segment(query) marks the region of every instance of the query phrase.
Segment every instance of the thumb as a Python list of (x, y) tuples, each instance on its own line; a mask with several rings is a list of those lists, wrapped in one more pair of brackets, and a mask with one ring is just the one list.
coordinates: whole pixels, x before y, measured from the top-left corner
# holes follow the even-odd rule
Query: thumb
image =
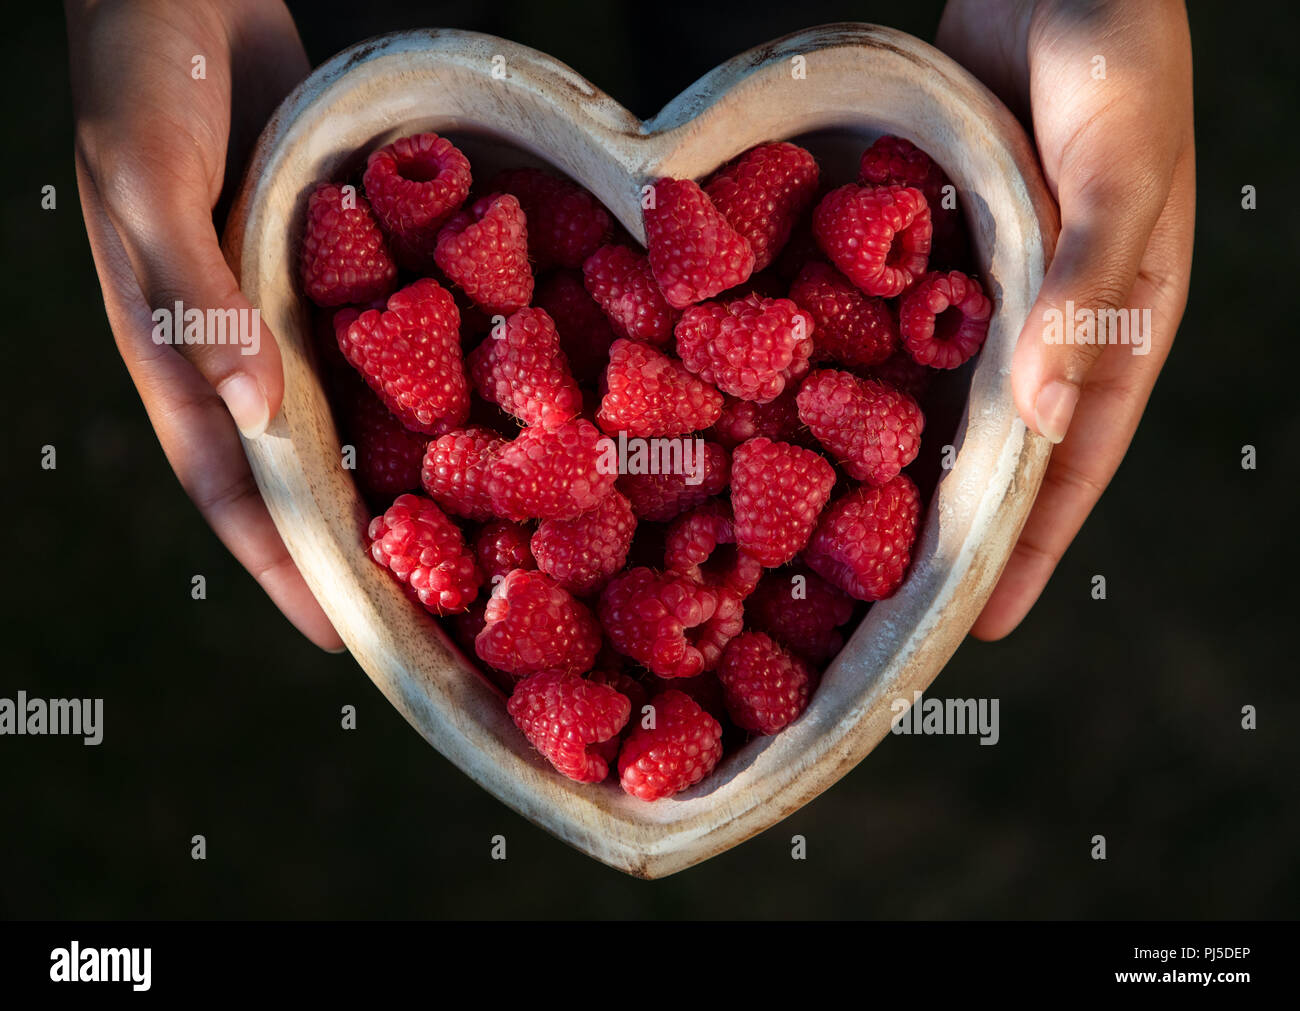
[(1114, 157), (1103, 148), (1094, 149), (1086, 165), (1072, 167), (1072, 174), (1087, 181), (1079, 186), (1064, 177), (1060, 184), (1062, 227), (1054, 257), (1019, 338), (1012, 365), (1012, 389), (1020, 416), (1030, 428), (1057, 444), (1064, 439), (1087, 376), (1108, 341), (1115, 339), (1116, 310), (1125, 310), (1147, 244), (1168, 192), (1168, 180), (1158, 181), (1161, 174), (1134, 168), (1132, 153)]
[(119, 186), (105, 206), (115, 225), (153, 318), (151, 338), (155, 344), (169, 344), (192, 364), (221, 397), (241, 433), (247, 438), (258, 438), (278, 412), (283, 394), (283, 377), (279, 350), (273, 335), (244, 296), (221, 251), (210, 211), (197, 191), (146, 194), (137, 189), (141, 200), (120, 199), (133, 188)]

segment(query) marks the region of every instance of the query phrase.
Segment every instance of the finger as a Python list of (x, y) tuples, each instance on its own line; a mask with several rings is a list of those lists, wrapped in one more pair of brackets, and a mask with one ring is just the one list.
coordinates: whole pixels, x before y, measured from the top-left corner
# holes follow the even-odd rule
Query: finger
[(105, 211), (99, 204), (83, 163), (78, 159), (77, 170), (84, 214), (111, 327), (124, 360), (139, 391), (166, 456), (180, 482), (223, 543), (258, 582), (295, 627), (321, 648), (336, 652), (344, 645), (291, 559), (258, 492), (229, 413), (205, 378), (172, 348), (155, 344), (150, 337), (152, 321), (149, 309), (138, 289), (128, 256)]
[(1054, 451), (1030, 515), (997, 586), (971, 631), (980, 639), (999, 639), (1014, 629), (1033, 606), (1055, 568), (1123, 459), (1170, 348), (1186, 302), (1194, 220), (1194, 165), (1189, 151), (1177, 170), (1170, 201), (1154, 230), (1130, 297), (1136, 306), (1151, 307), (1152, 330), (1148, 354), (1133, 354), (1134, 346), (1109, 346), (1087, 379), (1077, 413), (1066, 439)]
[(1022, 418), (1032, 430), (1058, 444), (1067, 433), (1087, 375), (1101, 355), (1118, 312), (1127, 311), (1141, 260), (1169, 191), (1170, 177), (1157, 167), (1133, 171), (1130, 156), (1122, 159), (1107, 146), (1090, 156), (1081, 179), (1061, 186), (1062, 228), (1056, 251), (1035, 303), (1020, 334), (1012, 365), (1012, 392)]
[[(115, 178), (93, 173), (94, 179), (113, 178), (109, 193), (94, 192), (118, 238), (150, 315), (149, 336), (158, 344), (170, 343), (217, 392), (245, 438), (259, 437), (279, 409), (283, 393), (281, 362), (275, 339), (243, 294), (220, 249), (204, 184), (186, 179), (186, 173), (152, 172), (142, 160), (118, 164)], [(87, 172), (86, 185), (95, 186)]]

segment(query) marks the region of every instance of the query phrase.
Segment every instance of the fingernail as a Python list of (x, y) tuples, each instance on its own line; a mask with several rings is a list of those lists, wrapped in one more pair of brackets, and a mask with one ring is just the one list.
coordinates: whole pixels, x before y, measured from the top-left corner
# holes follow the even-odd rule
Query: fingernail
[(324, 651), (328, 653), (333, 655), (337, 655), (345, 653), (348, 651), (346, 646), (341, 646), (335, 649), (325, 649)]
[(1038, 432), (1054, 444), (1058, 444), (1064, 439), (1078, 400), (1079, 392), (1077, 387), (1056, 379), (1043, 387), (1035, 401), (1035, 419)]
[(269, 409), (266, 397), (256, 379), (246, 373), (236, 373), (218, 386), (217, 391), (225, 403), (242, 435), (248, 439), (256, 438), (264, 433), (269, 423)]

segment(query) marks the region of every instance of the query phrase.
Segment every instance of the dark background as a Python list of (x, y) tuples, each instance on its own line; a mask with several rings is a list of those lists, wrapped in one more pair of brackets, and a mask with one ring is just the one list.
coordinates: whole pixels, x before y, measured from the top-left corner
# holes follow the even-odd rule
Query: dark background
[[(297, 635), (208, 530), (171, 475), (109, 335), (76, 200), (63, 28), (58, 5), (42, 3), (7, 18), (3, 301), (6, 573), (0, 695), (105, 697), (106, 739), (97, 749), (67, 738), (0, 738), (0, 913), (9, 917), (1209, 917), (1294, 917), (1300, 892), (1296, 795), (1295, 535), (1295, 354), (1297, 14), (1201, 3), (1192, 10), (1198, 135), (1198, 231), (1191, 297), (1177, 344), (1126, 462), (1029, 619), (1004, 643), (964, 645), (942, 676), (942, 694), (1001, 698), (1002, 742), (989, 748), (970, 738), (892, 738), (826, 794), (765, 834), (701, 866), (656, 884), (636, 881), (595, 863), (523, 821), (453, 768), (404, 724), (348, 656), (325, 656)], [(368, 35), (410, 26), (457, 26), (504, 35), (556, 55), (644, 117), (725, 57), (802, 27), (837, 20), (877, 21), (932, 39), (941, 4), (810, 1), (677, 11), (662, 4), (354, 3), (295, 4), (313, 63)], [(509, 861), (488, 859), (490, 836), (508, 836)], [(58, 211), (39, 210), (40, 186), (58, 186)], [(359, 730), (339, 730), (341, 705), (358, 706)], [(791, 834), (808, 837), (807, 862), (789, 859)], [(192, 834), (208, 837), (207, 862), (189, 859)], [(58, 470), (39, 468), (40, 446), (58, 446)], [(1258, 187), (1259, 211), (1240, 209), (1241, 186)], [(207, 575), (208, 600), (190, 600), (192, 574)], [(1107, 861), (1088, 858), (1094, 833), (1108, 837)], [(1089, 598), (1092, 574), (1107, 576), (1109, 599)], [(1259, 730), (1240, 729), (1240, 708), (1258, 707)], [(1258, 470), (1241, 470), (1242, 444), (1258, 447)]]

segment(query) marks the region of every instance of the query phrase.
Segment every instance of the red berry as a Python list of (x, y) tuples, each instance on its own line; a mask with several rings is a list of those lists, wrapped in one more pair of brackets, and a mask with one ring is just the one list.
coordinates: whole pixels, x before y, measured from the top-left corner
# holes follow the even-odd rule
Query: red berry
[(676, 519), (667, 533), (665, 549), (665, 570), (682, 574), (703, 585), (728, 587), (743, 598), (752, 593), (764, 571), (761, 563), (746, 552), (735, 548), (735, 532), (731, 508), (723, 499), (712, 499)]
[[(618, 478), (617, 487), (629, 499), (636, 514), (641, 519), (656, 522), (666, 522), (721, 492), (729, 481), (729, 458), (725, 449), (716, 443), (692, 440), (690, 444), (692, 456), (690, 467), (683, 467), (657, 473), (638, 473), (626, 474)], [(702, 444), (702, 454), (696, 454), (696, 449)]]
[(507, 444), (507, 440), (489, 429), (479, 426), (471, 426), (450, 432), (429, 444), (422, 466), (421, 481), (429, 496), (449, 513), (473, 520), (487, 520), (495, 515), (488, 484), (489, 466), (496, 456)]
[(612, 434), (622, 432), (635, 437), (664, 437), (681, 435), (709, 427), (719, 418), (723, 401), (722, 395), (708, 383), (691, 374), (681, 363), (646, 344), (620, 339), (612, 345), (605, 375), (605, 391), (596, 420), (602, 429)]
[(747, 240), (755, 255), (754, 272), (761, 271), (771, 263), (786, 243), (798, 219), (810, 205), (817, 191), (819, 175), (817, 163), (809, 152), (789, 142), (758, 144), (715, 173), (703, 187), (713, 204), (735, 230)]
[(393, 241), (393, 246), (403, 264), (412, 270), (425, 270), (432, 264), (438, 229), (461, 205), (468, 195), (472, 180), (469, 161), (451, 142), (431, 132), (400, 139), (372, 153), (369, 157), (363, 180), (367, 196), (384, 231)]
[(730, 450), (756, 436), (765, 436), (775, 441), (807, 444), (810, 438), (798, 416), (795, 388), (787, 388), (780, 396), (766, 404), (728, 397), (718, 421), (705, 433)]
[(637, 521), (630, 504), (624, 496), (615, 491), (609, 494), (593, 509), (571, 520), (544, 520), (531, 540), (532, 553), (537, 558), (537, 567), (570, 592), (582, 595), (598, 590), (624, 566), (634, 535)]
[(669, 305), (681, 309), (709, 298), (745, 281), (754, 270), (755, 256), (747, 240), (732, 228), (697, 183), (689, 180), (662, 179), (655, 185), (654, 206), (644, 210), (648, 255), (654, 278)]
[(493, 506), (499, 516), (512, 519), (573, 519), (594, 508), (613, 488), (617, 472), (616, 460), (611, 441), (585, 419), (577, 418), (550, 430), (537, 427), (526, 428), (500, 451), (489, 468), (488, 486)]
[(561, 347), (569, 361), (572, 373), (579, 383), (593, 383), (604, 370), (615, 335), (611, 323), (600, 306), (587, 291), (579, 274), (566, 271), (556, 271), (538, 286), (534, 299), (535, 305), (551, 317), (560, 336)]
[(656, 283), (647, 257), (625, 246), (608, 245), (601, 248), (583, 263), (585, 289), (601, 307), (617, 335), (662, 346), (671, 342), (677, 314), (668, 304)]
[(890, 481), (918, 456), (925, 415), (910, 395), (843, 371), (819, 369), (806, 379), (797, 397), (800, 418), (850, 477), (877, 485)]
[(428, 441), (427, 436), (407, 430), (370, 389), (350, 375), (343, 405), (345, 436), (354, 446), (356, 453), (356, 477), (363, 490), (370, 494), (390, 499), (404, 492), (419, 488), (421, 481), (421, 467)]
[(697, 703), (703, 710), (720, 722), (728, 718), (722, 686), (714, 672), (706, 672), (690, 678), (661, 678), (651, 674), (647, 680), (651, 695), (656, 695), (668, 690), (675, 690), (684, 693)]
[(508, 194), (492, 194), (475, 202), (471, 209), (454, 215), (439, 231), (434, 257), (439, 268), (466, 293), (473, 302), (489, 313), (508, 314), (523, 308), (532, 300), (533, 278), (529, 264), (525, 215), (516, 198)]
[(900, 294), (926, 271), (931, 243), (931, 226), (928, 207), (920, 191), (909, 187), (895, 186), (866, 188), (850, 184), (833, 190), (818, 205), (813, 214), (813, 230), (819, 244), (831, 261), (853, 284), (869, 295), (892, 297)]
[(533, 532), (528, 526), (506, 520), (492, 520), (482, 527), (475, 538), (475, 555), (489, 585), (494, 585), (515, 569), (531, 570), (539, 568), (530, 546)]
[(590, 669), (601, 646), (600, 628), (591, 612), (541, 571), (513, 570), (495, 587), (485, 609), (485, 626), (476, 639), (476, 653), (484, 662), (518, 677), (524, 677), (550, 669), (580, 675)]
[(806, 374), (813, 347), (814, 322), (811, 314), (799, 308), (790, 299), (769, 299), (753, 296), (727, 303), (711, 302), (689, 308), (675, 327), (678, 354), (686, 368), (729, 395), (766, 404), (780, 395), (788, 382)]
[(806, 710), (816, 676), (804, 660), (787, 651), (765, 634), (758, 632), (749, 632), (732, 639), (724, 652), (717, 674), (724, 690), (727, 710), (733, 722), (740, 728), (765, 735), (775, 734), (796, 720)]
[(829, 358), (850, 367), (871, 366), (885, 361), (898, 346), (898, 328), (884, 299), (864, 295), (841, 274), (827, 264), (813, 262), (806, 265), (790, 290), (790, 299), (812, 315), (815, 325), (814, 358)]
[(302, 279), (306, 295), (319, 306), (335, 306), (351, 303), (364, 303), (387, 296), (396, 285), (396, 266), (383, 243), (383, 239), (368, 202), (351, 187), (344, 188), (333, 184), (322, 184), (309, 196), (306, 229), (302, 245)]
[(594, 746), (616, 738), (630, 716), (630, 700), (612, 687), (571, 674), (555, 671), (547, 671), (530, 676), (517, 684), (507, 706), (510, 716), (532, 745), (563, 775), (578, 782), (601, 782), (608, 776), (608, 762)]
[(715, 666), (726, 643), (743, 628), (743, 607), (739, 595), (727, 589), (702, 586), (686, 576), (637, 567), (616, 576), (602, 591), (597, 612), (613, 647), (662, 677), (689, 678)]
[(920, 495), (914, 483), (905, 475), (901, 475), (881, 487), (862, 486), (836, 500), (827, 510), (803, 554), (805, 563), (824, 578), (856, 599), (874, 601), (892, 596), (902, 582), (916, 537), (920, 514)]
[(654, 721), (651, 729), (646, 729), (643, 722), (636, 722), (620, 753), (618, 764), (621, 785), (624, 791), (643, 800), (651, 801), (673, 795), (699, 782), (712, 771), (722, 756), (721, 725), (684, 692), (669, 690), (654, 697), (649, 704), (653, 707)]
[(768, 568), (787, 564), (806, 544), (829, 497), (835, 482), (835, 472), (826, 460), (811, 450), (758, 436), (738, 447), (733, 454), (731, 473), (731, 497), (737, 544)]
[(518, 199), (527, 217), (529, 252), (540, 268), (555, 266), (576, 268), (611, 237), (613, 226), (609, 213), (589, 192), (572, 182), (535, 168), (527, 167), (502, 172), (493, 181), (491, 191), (510, 193)]
[(422, 279), (390, 296), (385, 312), (370, 309), (355, 317), (343, 311), (335, 319), (338, 342), (343, 355), (406, 427), (435, 437), (464, 423), (469, 411), (469, 392), (459, 342), (459, 316), (451, 294), (431, 279)]
[(865, 186), (899, 185), (912, 187), (921, 191), (930, 210), (933, 227), (933, 249), (951, 249), (962, 227), (961, 218), (954, 199), (950, 208), (944, 208), (944, 187), (952, 185), (945, 173), (926, 153), (905, 139), (889, 135), (878, 138), (861, 157), (859, 183)]
[(935, 374), (933, 370), (916, 362), (905, 350), (899, 350), (884, 362), (865, 370), (864, 376), (892, 388), (906, 393), (919, 401), (927, 390)]
[[(480, 597), (473, 602), (467, 611), (452, 615), (448, 619), (453, 638), (467, 658), (476, 657), (475, 640), (485, 623), (486, 600)], [(505, 701), (512, 692), (517, 679), (513, 676), (483, 663), (470, 661), (468, 665), (481, 679), (497, 690)]]
[(814, 236), (810, 216), (796, 226), (789, 240), (773, 266), (773, 270), (787, 285), (793, 282), (809, 262), (824, 262), (824, 255)]
[(900, 328), (905, 349), (917, 363), (938, 369), (956, 369), (979, 351), (987, 336), (992, 306), (978, 282), (957, 271), (929, 273), (903, 295), (900, 305)]
[(560, 345), (560, 339), (551, 317), (541, 309), (526, 308), (518, 310), (491, 332), (468, 357), (467, 364), (475, 390), (487, 401), (497, 405), (526, 424), (553, 428), (577, 416), (583, 406), (581, 393), (569, 369), (569, 363)]
[(839, 628), (852, 618), (855, 602), (845, 594), (805, 567), (767, 572), (746, 602), (746, 621), (752, 628), (766, 633), (783, 646), (815, 664), (825, 663), (841, 650), (844, 640)]
[(371, 555), (376, 562), (387, 567), (400, 582), (408, 586), (422, 604), (434, 614), (449, 614), (467, 609), (477, 595), (482, 576), (466, 547), (460, 530), (431, 500), (410, 494), (400, 496), (384, 514), (371, 520), (368, 531)]

